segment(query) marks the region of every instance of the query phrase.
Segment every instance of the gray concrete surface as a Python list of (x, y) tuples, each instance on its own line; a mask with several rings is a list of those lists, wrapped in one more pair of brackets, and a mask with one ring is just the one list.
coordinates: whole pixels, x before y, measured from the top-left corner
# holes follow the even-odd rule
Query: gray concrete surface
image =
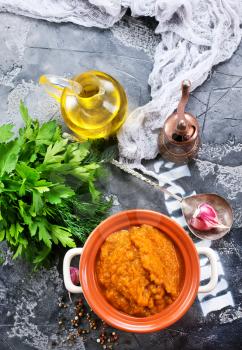
[[(205, 296), (199, 295), (192, 307), (183, 318), (169, 329), (146, 335), (127, 334), (120, 332), (120, 341), (116, 348), (121, 350), (204, 349), (241, 349), (242, 305), (241, 301), (242, 289), (241, 259), (242, 255), (242, 115), (242, 44), (230, 60), (214, 68), (208, 80), (192, 94), (188, 109), (197, 116), (201, 127), (202, 144), (197, 161), (187, 167), (178, 167), (159, 159), (145, 164), (173, 181), (173, 190), (183, 194), (190, 194), (194, 190), (198, 192), (217, 192), (227, 197), (233, 205), (235, 216), (235, 224), (230, 234), (223, 239), (212, 243), (211, 247), (217, 251), (220, 275), (219, 284), (215, 291)], [(55, 114), (61, 121), (56, 103), (46, 96), (37, 84), (40, 74), (47, 73), (69, 76), (90, 69), (100, 69), (116, 77), (124, 86), (127, 92), (130, 104), (130, 110), (149, 101), (148, 76), (152, 68), (152, 57), (159, 38), (153, 34), (154, 23), (147, 20), (133, 19), (127, 16), (110, 30), (102, 30), (94, 28), (84, 28), (69, 24), (55, 24), (7, 14), (0, 14), (0, 88), (1, 106), (0, 123), (11, 121), (18, 127), (21, 123), (18, 110), (19, 100), (24, 100), (33, 116), (43, 120)], [(0, 268), (0, 350), (92, 349), (102, 349), (96, 342), (94, 333), (84, 339), (80, 338), (75, 344), (63, 343), (67, 334), (59, 332), (58, 321), (63, 312), (58, 309), (58, 297), (68, 298), (63, 286), (61, 270), (62, 256), (56, 258), (56, 265), (49, 270), (43, 270), (33, 274), (28, 266), (22, 261), (12, 262), (8, 252), (4, 264)], [(124, 209), (141, 207), (155, 210), (168, 214), (182, 223), (181, 214), (175, 203), (162, 195), (117, 170), (112, 168), (110, 172), (110, 179), (106, 187), (107, 194), (116, 196), (112, 212)], [(207, 265), (202, 260), (202, 277), (206, 280)], [(196, 244), (210, 246), (210, 242), (202, 242), (194, 239)], [(69, 308), (65, 313), (67, 320), (71, 317)]]

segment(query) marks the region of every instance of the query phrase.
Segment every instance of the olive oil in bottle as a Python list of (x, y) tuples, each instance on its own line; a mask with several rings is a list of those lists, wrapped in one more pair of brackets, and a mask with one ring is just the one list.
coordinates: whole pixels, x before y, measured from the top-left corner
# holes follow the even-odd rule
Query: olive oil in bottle
[(77, 76), (70, 80), (50, 75), (45, 75), (40, 77), (40, 83), (46, 86), (47, 92), (52, 96), (57, 99), (60, 104), (62, 115), (66, 124), (80, 140), (104, 138), (115, 134), (124, 122), (126, 117), (128, 104), (126, 95), (124, 90), (120, 83), (107, 74), (99, 71), (88, 71)]

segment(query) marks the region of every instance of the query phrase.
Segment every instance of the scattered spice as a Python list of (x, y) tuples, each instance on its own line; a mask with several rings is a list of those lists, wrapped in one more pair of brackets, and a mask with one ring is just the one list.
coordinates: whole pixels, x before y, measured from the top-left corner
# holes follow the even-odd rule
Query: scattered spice
[[(57, 334), (65, 336), (61, 339), (62, 343), (68, 342), (70, 345), (78, 341), (79, 336), (83, 341), (87, 341), (89, 339), (95, 340), (96, 343), (100, 344), (100, 349), (113, 350), (118, 341), (119, 337), (115, 331), (110, 330), (109, 326), (103, 321), (97, 318), (95, 314), (84, 303), (82, 299), (78, 299), (74, 304), (74, 315), (70, 319), (70, 312), (73, 312), (70, 308), (73, 303), (66, 304), (61, 298), (58, 302), (58, 305), (60, 309), (61, 316), (58, 320), (59, 328)], [(67, 312), (69, 317), (63, 317), (67, 315)]]
[(227, 227), (219, 222), (217, 213), (215, 209), (210, 205), (206, 203), (202, 203), (197, 207), (191, 220), (190, 221), (190, 225), (194, 228), (200, 231), (208, 231), (214, 228), (225, 228)]

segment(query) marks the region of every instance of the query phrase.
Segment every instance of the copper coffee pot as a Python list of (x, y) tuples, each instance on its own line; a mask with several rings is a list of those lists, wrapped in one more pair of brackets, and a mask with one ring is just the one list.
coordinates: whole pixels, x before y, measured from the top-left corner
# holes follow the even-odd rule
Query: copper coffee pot
[(159, 144), (160, 154), (166, 159), (173, 162), (178, 163), (186, 163), (193, 159), (197, 154), (200, 142), (199, 133), (199, 125), (196, 118), (191, 114), (185, 111), (185, 107), (188, 101), (191, 82), (188, 80), (184, 80), (182, 83), (182, 94), (181, 99), (178, 105), (177, 111), (172, 113), (165, 122), (164, 126), (161, 130), (159, 137)]

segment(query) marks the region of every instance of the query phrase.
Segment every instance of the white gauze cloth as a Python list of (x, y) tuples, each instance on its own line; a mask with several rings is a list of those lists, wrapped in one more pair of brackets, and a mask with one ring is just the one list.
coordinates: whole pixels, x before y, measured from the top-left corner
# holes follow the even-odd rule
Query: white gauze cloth
[(240, 19), (241, 9), (240, 0), (37, 0), (0, 0), (0, 10), (55, 22), (72, 22), (80, 25), (106, 28), (110, 27), (122, 17), (127, 8), (131, 9), (132, 16), (154, 16), (159, 23), (155, 31), (161, 35), (161, 40), (156, 49), (154, 60), (154, 66), (149, 78), (149, 83), (151, 87), (151, 102), (134, 110), (128, 117), (118, 136), (121, 159), (138, 166), (142, 159), (152, 159), (158, 154), (157, 140), (159, 131), (163, 124), (166, 117), (170, 115), (176, 107), (180, 96), (180, 87), (182, 79), (190, 79), (192, 83), (192, 90), (204, 82), (213, 66), (229, 58), (237, 47), (241, 39)]

